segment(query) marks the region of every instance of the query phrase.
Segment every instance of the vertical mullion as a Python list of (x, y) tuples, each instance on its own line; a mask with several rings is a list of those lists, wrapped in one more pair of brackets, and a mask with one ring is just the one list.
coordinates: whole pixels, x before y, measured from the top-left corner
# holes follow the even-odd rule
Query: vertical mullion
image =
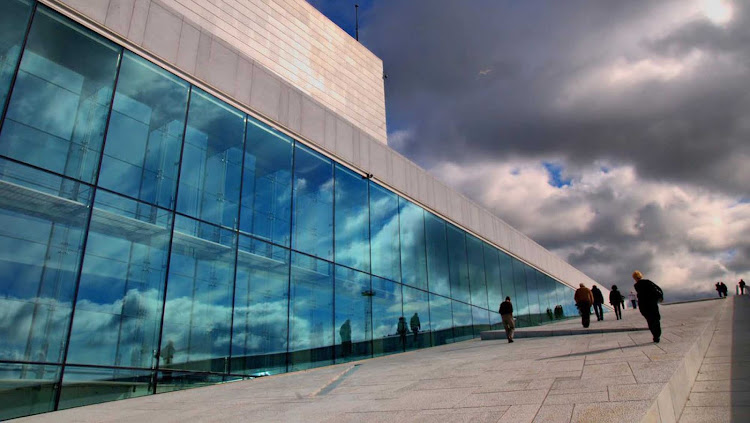
[[(60, 381), (57, 389), (55, 393), (54, 406), (54, 410), (58, 410), (62, 387), (62, 379), (64, 376), (69, 349), (73, 322), (79, 293), (81, 277), (83, 272), (83, 265), (88, 244), (90, 226), (97, 194), (95, 187), (92, 187), (92, 194), (87, 217), (87, 221), (84, 227), (84, 239), (81, 250), (81, 255), (78, 265), (78, 274), (76, 278), (75, 287), (73, 298), (71, 305), (71, 314), (68, 323), (65, 346), (62, 359), (62, 364), (60, 370)], [(105, 124), (105, 129), (102, 138), (102, 143), (99, 154), (99, 159), (96, 172), (95, 181), (98, 182), (98, 178), (101, 170), (101, 165), (104, 152), (105, 142), (109, 127), (109, 122), (111, 117), (114, 98), (117, 90), (124, 49), (120, 46), (120, 52), (118, 56), (112, 92), (109, 103), (109, 109)]]
[(229, 352), (228, 365), (226, 368), (226, 374), (232, 373), (231, 362), (233, 350), (234, 313), (236, 298), (237, 270), (239, 258), (239, 223), (241, 218), (242, 206), (242, 198), (244, 179), (245, 163), (247, 136), (248, 117), (245, 113), (244, 122), (242, 148), (241, 153), (242, 153), (240, 178), (239, 195), (237, 218), (237, 222), (234, 229), (235, 244), (234, 248), (235, 252), (235, 260), (232, 289), (232, 302), (229, 332)]
[(167, 298), (167, 292), (169, 280), (169, 275), (171, 266), (172, 250), (173, 245), (176, 220), (177, 196), (179, 193), (179, 188), (186, 135), (192, 95), (192, 85), (189, 86), (186, 103), (185, 120), (183, 127), (182, 142), (178, 166), (178, 171), (175, 183), (174, 206), (172, 213), (172, 219), (169, 237), (167, 261), (165, 270), (163, 294), (162, 299), (162, 306), (160, 322), (159, 334), (156, 352), (154, 353), (155, 362), (152, 367), (153, 389), (153, 393), (156, 393), (158, 381), (158, 374), (160, 366), (160, 359), (162, 346), (164, 321)]
[(294, 214), (296, 207), (295, 178), (296, 154), (297, 148), (295, 140), (292, 140), (292, 156), (291, 173), (290, 218), (289, 241), (289, 249), (287, 250), (288, 258), (288, 275), (287, 298), (287, 338), (285, 360), (285, 371), (288, 372), (290, 367), (291, 361), (290, 343), (291, 339), (291, 327), (290, 323), (291, 315), (291, 309), (292, 293), (291, 289), (292, 267), (292, 251), (294, 231)]

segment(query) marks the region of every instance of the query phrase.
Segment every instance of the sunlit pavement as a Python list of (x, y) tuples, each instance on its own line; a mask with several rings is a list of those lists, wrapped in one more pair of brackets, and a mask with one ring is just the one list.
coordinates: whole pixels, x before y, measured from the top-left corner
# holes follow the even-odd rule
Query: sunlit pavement
[[(748, 379), (732, 379), (738, 367), (748, 374), (750, 359), (744, 358), (748, 337), (740, 338), (741, 342), (731, 342), (737, 335), (733, 329), (746, 321), (750, 298), (727, 299), (665, 306), (661, 307), (663, 332), (661, 343), (654, 344), (648, 331), (528, 338), (510, 344), (503, 340), (491, 341), (473, 340), (434, 348), (288, 374), (102, 404), (24, 418), (18, 422), (230, 421), (339, 422), (371, 421), (404, 422), (420, 421), (471, 422), (594, 422), (675, 421), (690, 396), (682, 421), (708, 421), (700, 416), (705, 399), (701, 394), (728, 397), (719, 404), (727, 417), (746, 412)], [(615, 323), (612, 312), (605, 317), (605, 324), (642, 326), (644, 322), (637, 310), (627, 310), (622, 321)], [(568, 321), (546, 326), (544, 330), (567, 327), (576, 323)], [(699, 382), (689, 391), (696, 374)], [(594, 321), (591, 328), (603, 323)]]

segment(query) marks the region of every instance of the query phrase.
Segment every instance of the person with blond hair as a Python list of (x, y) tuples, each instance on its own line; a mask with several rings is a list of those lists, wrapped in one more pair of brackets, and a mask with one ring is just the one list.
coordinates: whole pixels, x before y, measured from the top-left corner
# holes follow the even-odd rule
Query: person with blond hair
[(659, 343), (661, 334), (660, 320), (660, 316), (658, 304), (663, 301), (663, 292), (659, 286), (648, 279), (644, 279), (643, 274), (637, 270), (631, 274), (635, 282), (634, 287), (637, 294), (640, 311), (646, 320), (653, 337), (654, 343)]

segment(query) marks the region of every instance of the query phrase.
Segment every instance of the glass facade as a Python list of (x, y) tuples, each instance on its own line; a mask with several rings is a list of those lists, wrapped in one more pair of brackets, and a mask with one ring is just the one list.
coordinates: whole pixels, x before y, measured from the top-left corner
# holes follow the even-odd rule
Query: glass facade
[(575, 314), (572, 289), (356, 172), (174, 75), (31, 0), (6, 0), (0, 6), (0, 317), (0, 419), (247, 378), (264, 376), (444, 344), (477, 337), (482, 330), (500, 326), (497, 308), (506, 295), (513, 299), (519, 326), (538, 324)]

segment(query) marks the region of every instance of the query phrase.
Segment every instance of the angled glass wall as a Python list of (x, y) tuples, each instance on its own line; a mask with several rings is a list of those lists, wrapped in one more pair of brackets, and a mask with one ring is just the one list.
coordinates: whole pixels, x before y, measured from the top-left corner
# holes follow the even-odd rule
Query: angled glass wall
[(5, 0), (0, 7), (0, 229), (0, 420), (65, 408), (287, 372), (477, 338), (483, 330), (502, 327), (497, 309), (506, 295), (512, 298), (519, 326), (538, 324), (576, 315), (572, 289), (396, 193), (160, 67), (31, 0)]

